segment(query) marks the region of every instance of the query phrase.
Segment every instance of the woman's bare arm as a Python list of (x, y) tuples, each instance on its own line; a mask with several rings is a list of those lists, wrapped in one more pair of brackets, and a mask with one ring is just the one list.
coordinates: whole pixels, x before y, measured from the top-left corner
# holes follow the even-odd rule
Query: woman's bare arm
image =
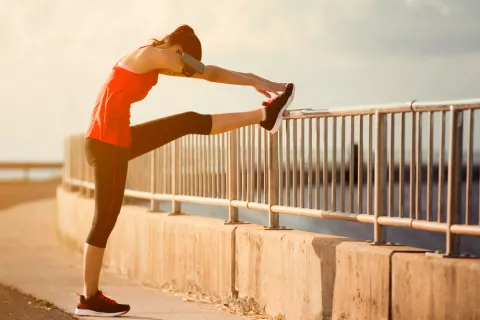
[[(232, 71), (238, 73), (245, 76), (251, 77), (258, 80), (268, 82), (272, 82), (259, 76), (255, 74), (251, 73), (247, 73), (235, 71)], [(286, 83), (285, 84), (286, 86)]]
[[(202, 79), (211, 82), (233, 85), (248, 86), (254, 87), (258, 91), (268, 97), (272, 97), (267, 92), (272, 92), (277, 93), (285, 90), (286, 84), (272, 82), (249, 73), (243, 73), (232, 71), (213, 65), (206, 65), (203, 75), (198, 73), (192, 76), (192, 78)], [(168, 49), (146, 48), (141, 54), (141, 61), (142, 69), (150, 71), (157, 69), (161, 69), (163, 73), (167, 75), (185, 77), (182, 71), (184, 65), (181, 56), (173, 50)]]
[(278, 93), (284, 91), (286, 87), (286, 83), (278, 83), (267, 80), (250, 73), (243, 73), (229, 70), (225, 69), (215, 66), (209, 66), (212, 71), (212, 78), (207, 80), (209, 81), (230, 84), (250, 85), (256, 89), (256, 90), (269, 98), (272, 96), (268, 92)]

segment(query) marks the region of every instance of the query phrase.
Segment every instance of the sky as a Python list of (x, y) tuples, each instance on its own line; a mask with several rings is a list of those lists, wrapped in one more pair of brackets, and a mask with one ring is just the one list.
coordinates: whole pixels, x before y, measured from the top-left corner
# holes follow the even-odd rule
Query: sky
[[(111, 0), (92, 1), (44, 0), (0, 0), (0, 78), (1, 90), (0, 161), (55, 161), (63, 159), (63, 141), (69, 135), (85, 132), (97, 94), (113, 65), (129, 52), (145, 44), (154, 36), (161, 37), (182, 24), (190, 24), (203, 43), (203, 63), (243, 72), (251, 72), (273, 81), (296, 83), (296, 94), (291, 109), (307, 108), (320, 109), (414, 101), (432, 101), (480, 98), (480, 2), (476, 0), (288, 0), (236, 1), (214, 0), (195, 1)], [(190, 110), (205, 113), (244, 111), (259, 107), (264, 97), (252, 88), (211, 83), (199, 80), (160, 76), (158, 84), (144, 101), (133, 105), (131, 123), (135, 124), (176, 113)]]

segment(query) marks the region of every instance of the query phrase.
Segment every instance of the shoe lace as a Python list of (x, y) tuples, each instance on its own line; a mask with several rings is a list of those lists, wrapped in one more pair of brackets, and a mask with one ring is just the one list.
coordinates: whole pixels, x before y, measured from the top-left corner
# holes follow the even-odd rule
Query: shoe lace
[(116, 301), (112, 300), (107, 297), (100, 291), (99, 295), (99, 299), (100, 299), (104, 301), (109, 304), (116, 304)]
[(269, 100), (262, 103), (263, 106), (268, 107), (271, 105), (280, 98), (282, 97), (282, 94), (281, 94), (277, 96), (276, 96), (273, 98)]

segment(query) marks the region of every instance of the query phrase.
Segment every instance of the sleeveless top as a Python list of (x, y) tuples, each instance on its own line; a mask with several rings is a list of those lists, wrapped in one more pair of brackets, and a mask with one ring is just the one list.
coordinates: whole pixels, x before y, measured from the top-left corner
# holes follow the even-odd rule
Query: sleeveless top
[(156, 85), (158, 80), (159, 71), (155, 70), (147, 73), (136, 73), (126, 68), (122, 68), (118, 62), (112, 69), (106, 81), (99, 92), (95, 105), (92, 112), (87, 132), (86, 131), (85, 138), (92, 138), (107, 143), (126, 148), (131, 147), (130, 116), (130, 108), (133, 103), (143, 100), (148, 94), (152, 87)]

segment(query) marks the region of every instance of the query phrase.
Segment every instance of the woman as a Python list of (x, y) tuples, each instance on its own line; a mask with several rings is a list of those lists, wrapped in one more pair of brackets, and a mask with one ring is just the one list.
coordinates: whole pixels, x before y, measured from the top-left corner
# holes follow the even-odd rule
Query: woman
[[(121, 59), (113, 68), (97, 99), (85, 137), (85, 147), (87, 160), (94, 170), (95, 180), (95, 212), (91, 228), (85, 244), (84, 259), (84, 287), (75, 311), (76, 315), (105, 316), (117, 316), (130, 311), (129, 305), (119, 304), (103, 295), (98, 286), (103, 257), (108, 238), (116, 222), (122, 204), (129, 160), (137, 157), (188, 134), (211, 135), (224, 133), (241, 127), (258, 124), (273, 134), (277, 131), (281, 123), (283, 113), (293, 98), (294, 84), (277, 83), (269, 81), (252, 74), (229, 71), (215, 66), (204, 66), (200, 63), (202, 56), (201, 43), (190, 26), (183, 25), (161, 40), (153, 39), (151, 44), (140, 48)], [(253, 87), (270, 99), (273, 92), (276, 96), (272, 99), (263, 103), (262, 107), (247, 112), (216, 114), (211, 115), (188, 112), (171, 116), (134, 126), (130, 126), (130, 105), (144, 99), (152, 87), (156, 85), (159, 74), (174, 76), (187, 76), (212, 82)], [(188, 62), (187, 57), (194, 57), (197, 67)], [(203, 67), (200, 72), (193, 72), (199, 66)]]

